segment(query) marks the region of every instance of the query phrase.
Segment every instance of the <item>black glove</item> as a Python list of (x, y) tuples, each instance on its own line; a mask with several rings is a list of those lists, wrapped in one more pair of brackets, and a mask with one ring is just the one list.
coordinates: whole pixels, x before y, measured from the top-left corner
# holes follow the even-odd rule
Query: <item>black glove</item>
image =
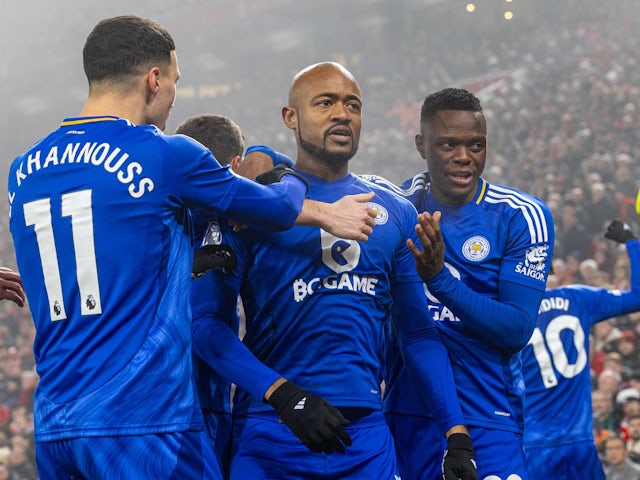
[(474, 458), (474, 452), (471, 437), (463, 433), (452, 433), (447, 440), (447, 448), (445, 451), (442, 463), (443, 480), (478, 480), (477, 468)]
[(336, 408), (323, 399), (301, 389), (292, 382), (287, 381), (278, 387), (272, 394), (267, 403), (274, 407), (281, 420), (312, 452), (329, 454), (336, 451), (344, 454), (345, 446), (352, 445), (352, 440), (344, 428), (349, 423)]
[(237, 265), (237, 258), (232, 249), (225, 245), (205, 245), (195, 250), (191, 278), (192, 280), (200, 277), (212, 269), (219, 269), (225, 273), (229, 273), (231, 269)]
[(619, 219), (614, 219), (609, 225), (605, 233), (605, 238), (621, 243), (625, 243), (629, 240), (636, 238), (634, 234), (629, 225), (623, 222)]
[(257, 182), (265, 185), (277, 182), (281, 180), (283, 176), (288, 175), (292, 175), (298, 178), (305, 184), (307, 193), (309, 189), (309, 185), (306, 179), (299, 174), (294, 170), (283, 163), (276, 166), (272, 169), (265, 172), (257, 176), (255, 180)]

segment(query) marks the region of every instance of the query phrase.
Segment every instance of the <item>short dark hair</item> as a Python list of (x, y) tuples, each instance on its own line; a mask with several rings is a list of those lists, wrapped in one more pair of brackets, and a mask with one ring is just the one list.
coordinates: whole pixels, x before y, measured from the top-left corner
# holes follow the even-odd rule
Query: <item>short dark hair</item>
[(91, 32), (87, 38), (83, 50), (83, 61), (85, 73), (90, 84), (107, 79), (122, 80), (133, 75), (137, 75), (146, 69), (156, 65), (168, 65), (171, 61), (171, 52), (175, 50), (174, 40), (166, 29), (154, 21), (136, 16), (118, 16), (101, 20)]
[(426, 96), (422, 104), (420, 122), (421, 124), (433, 119), (438, 111), (447, 110), (457, 110), (477, 112), (483, 113), (480, 101), (477, 97), (467, 90), (462, 88), (449, 87), (432, 93)]
[(180, 125), (176, 130), (175, 134), (182, 134), (190, 137), (198, 141), (211, 151), (220, 164), (226, 165), (230, 163), (233, 157), (238, 156), (242, 157), (245, 147), (244, 137), (240, 128), (235, 122), (226, 116), (213, 114), (201, 114), (189, 118)]

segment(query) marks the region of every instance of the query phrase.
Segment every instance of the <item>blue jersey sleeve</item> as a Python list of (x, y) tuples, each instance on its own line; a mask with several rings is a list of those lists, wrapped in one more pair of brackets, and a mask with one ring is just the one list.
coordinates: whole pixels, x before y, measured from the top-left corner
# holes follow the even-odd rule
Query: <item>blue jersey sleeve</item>
[(225, 319), (232, 318), (236, 313), (236, 306), (244, 269), (244, 260), (248, 257), (242, 253), (242, 242), (236, 241), (228, 235), (227, 239), (238, 256), (238, 264), (229, 275), (217, 270), (212, 270), (202, 277), (193, 281), (191, 288), (191, 302), (193, 319), (192, 326), (193, 352), (221, 375), (247, 391), (257, 399), (262, 399), (266, 391), (280, 376), (277, 372), (273, 371), (258, 360), (241, 341), (236, 332), (232, 331)]
[[(392, 317), (397, 338), (400, 345), (404, 362), (413, 379), (415, 388), (444, 433), (453, 426), (465, 423), (457, 396), (453, 374), (447, 351), (433, 322), (426, 314), (427, 310), (426, 298), (421, 283), (404, 283), (393, 289), (394, 303)], [(428, 351), (428, 361), (425, 361), (426, 353)]]
[[(232, 173), (228, 166), (221, 167), (210, 152), (202, 149), (200, 144), (188, 137), (181, 135), (158, 137), (166, 141), (169, 155), (179, 160), (166, 165), (171, 169), (166, 176), (172, 183), (171, 188), (177, 196), (184, 200), (187, 207), (198, 208), (208, 211), (213, 215), (224, 214), (242, 223), (271, 230), (285, 230), (293, 225), (300, 212), (306, 193), (306, 185), (300, 180), (290, 175), (283, 176), (282, 181), (268, 185), (262, 185)], [(226, 197), (221, 201), (219, 189), (225, 187), (228, 191)]]
[[(449, 356), (434, 322), (428, 315), (428, 304), (422, 282), (416, 274), (413, 256), (407, 246), (403, 246), (398, 253), (394, 265), (394, 275), (391, 284), (393, 300), (391, 317), (404, 362), (414, 381), (415, 388), (442, 430), (443, 434), (453, 426), (465, 423), (459, 403)], [(417, 240), (413, 225), (418, 212), (411, 208), (412, 214), (408, 215), (405, 231), (410, 235), (415, 244)]]
[(447, 268), (443, 268), (440, 272), (427, 282), (430, 291), (435, 295), (445, 304), (449, 305), (452, 311), (458, 316), (466, 318), (473, 318), (475, 322), (469, 322), (468, 326), (478, 335), (501, 349), (508, 351), (516, 351), (522, 348), (527, 342), (535, 325), (537, 310), (544, 292), (532, 287), (508, 281), (500, 282), (499, 300), (477, 294), (463, 283), (455, 279)]

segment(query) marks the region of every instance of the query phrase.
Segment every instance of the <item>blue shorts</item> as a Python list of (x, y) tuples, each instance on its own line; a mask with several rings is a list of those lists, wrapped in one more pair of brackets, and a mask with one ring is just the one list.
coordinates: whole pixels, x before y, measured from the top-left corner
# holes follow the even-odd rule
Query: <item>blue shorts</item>
[(269, 413), (238, 417), (234, 418), (233, 452), (230, 480), (296, 480), (346, 479), (377, 480), (396, 480), (397, 471), (392, 437), (381, 412), (373, 412), (361, 418), (351, 418), (345, 414), (350, 423), (346, 429), (353, 441), (352, 445), (346, 448), (345, 453), (324, 454), (311, 452), (288, 428), (285, 424), (279, 422), (277, 415)]
[(232, 414), (227, 412), (214, 412), (203, 409), (203, 413), (205, 424), (205, 429), (213, 445), (214, 451), (223, 474), (224, 478), (228, 478), (229, 465), (231, 456), (232, 436)]
[(530, 479), (574, 478), (578, 479), (605, 480), (605, 474), (597, 450), (593, 441), (583, 441), (570, 444), (541, 447), (525, 447), (525, 462)]
[(219, 480), (223, 478), (214, 455), (210, 440), (204, 432), (191, 431), (185, 432), (129, 436), (97, 437), (85, 437), (49, 442), (39, 442), (35, 444), (37, 466), (40, 480), (82, 479), (103, 480), (111, 479), (128, 480), (153, 479), (172, 480), (197, 479)]
[[(442, 477), (442, 459), (446, 442), (437, 424), (429, 419), (413, 416), (387, 413), (386, 418), (395, 440), (399, 471), (403, 479), (418, 480), (429, 480)], [(479, 478), (490, 480), (528, 480), (523, 456), (521, 435), (511, 432), (485, 428), (469, 427), (469, 432), (472, 437)]]

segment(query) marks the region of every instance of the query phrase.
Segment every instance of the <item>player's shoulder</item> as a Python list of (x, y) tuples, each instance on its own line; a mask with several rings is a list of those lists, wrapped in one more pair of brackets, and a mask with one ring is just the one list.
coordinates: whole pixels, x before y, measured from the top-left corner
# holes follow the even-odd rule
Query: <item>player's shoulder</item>
[(543, 242), (548, 244), (554, 237), (554, 228), (552, 216), (550, 209), (540, 198), (513, 187), (489, 182), (481, 178), (481, 188), (476, 203), (481, 203), (484, 207), (498, 212), (502, 219), (517, 228), (530, 233), (533, 243)]
[(532, 208), (537, 211), (550, 212), (549, 208), (543, 200), (536, 196), (511, 186), (494, 183), (481, 179), (484, 183), (484, 201), (492, 204), (499, 205), (516, 212), (522, 212), (524, 208)]
[(358, 175), (357, 178), (361, 183), (365, 184), (367, 188), (376, 194), (370, 203), (381, 203), (387, 206), (396, 208), (402, 210), (409, 210), (412, 214), (416, 209), (403, 193), (400, 189), (391, 182), (383, 177), (375, 175)]
[(381, 176), (373, 174), (362, 174), (358, 176), (368, 182), (376, 185), (392, 192), (405, 198), (411, 198), (415, 195), (424, 191), (430, 180), (429, 173), (425, 171), (417, 174), (405, 180), (399, 185), (396, 184)]

